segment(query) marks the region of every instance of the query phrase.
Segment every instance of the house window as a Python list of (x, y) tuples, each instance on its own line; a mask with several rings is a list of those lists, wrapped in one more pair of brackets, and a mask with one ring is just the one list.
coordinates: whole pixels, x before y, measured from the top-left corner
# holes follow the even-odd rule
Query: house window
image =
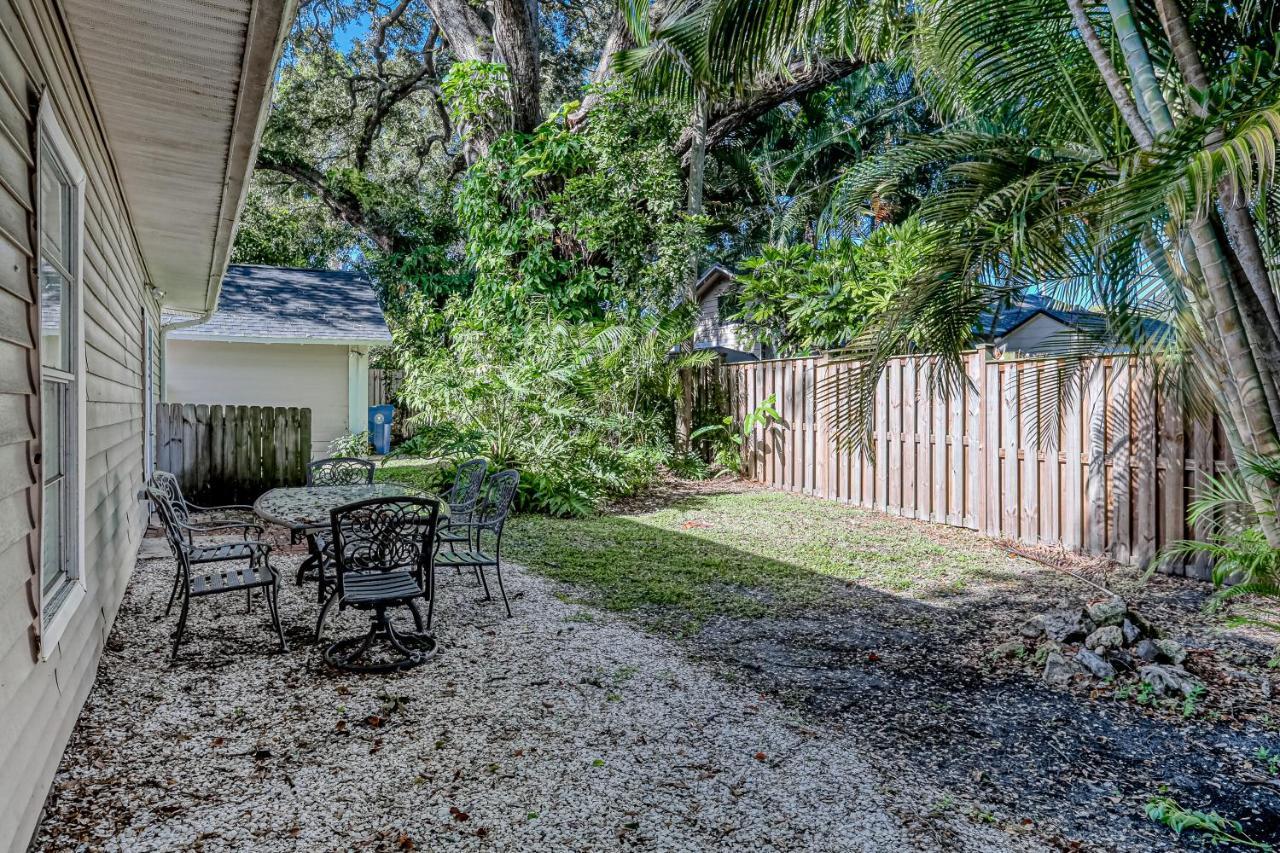
[(36, 214), (38, 226), (38, 274), (40, 297), (41, 409), (41, 446), (40, 463), (43, 512), (41, 530), (41, 609), (42, 635), (53, 640), (84, 587), (81, 577), (83, 527), (80, 521), (82, 510), (83, 380), (81, 279), (81, 234), (84, 174), (69, 143), (56, 124), (47, 101), (41, 105), (37, 154), (38, 194)]

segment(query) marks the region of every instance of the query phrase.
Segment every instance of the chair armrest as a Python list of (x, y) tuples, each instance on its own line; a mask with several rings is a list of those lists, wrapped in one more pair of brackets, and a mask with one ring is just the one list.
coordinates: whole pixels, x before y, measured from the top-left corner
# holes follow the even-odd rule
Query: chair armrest
[(192, 511), (203, 513), (206, 512), (242, 512), (256, 514), (253, 506), (238, 505), (201, 506), (188, 501), (187, 506)]
[(221, 523), (217, 522), (199, 523), (194, 524), (175, 521), (178, 526), (189, 534), (206, 534), (213, 531), (224, 530), (251, 531), (255, 533), (255, 539), (260, 539), (265, 531), (263, 526), (255, 523), (237, 522)]

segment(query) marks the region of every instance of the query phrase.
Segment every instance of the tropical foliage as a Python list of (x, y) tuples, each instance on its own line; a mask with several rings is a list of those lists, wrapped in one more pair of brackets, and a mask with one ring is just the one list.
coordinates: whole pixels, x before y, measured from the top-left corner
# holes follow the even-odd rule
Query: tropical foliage
[(667, 359), (668, 351), (684, 336), (689, 317), (677, 312), (646, 321), (617, 319), (571, 323), (550, 312), (539, 315), (532, 311), (520, 325), (513, 325), (498, 306), (454, 299), (444, 310), (453, 345), (406, 357), (407, 377), (399, 397), (414, 411), (424, 413), (415, 420), (416, 435), (399, 453), (450, 460), (480, 455), (498, 467), (516, 467), (522, 472), (520, 505), (555, 515), (583, 515), (595, 512), (608, 497), (629, 493), (650, 479), (661, 464), (670, 458), (671, 401), (677, 367), (697, 361)]
[(809, 242), (784, 246), (765, 246), (760, 254), (743, 262), (736, 287), (737, 318), (745, 324), (748, 333), (769, 344), (780, 356), (846, 347), (857, 339), (866, 326), (891, 307), (903, 287), (922, 273), (925, 260), (934, 247), (934, 233), (913, 218), (901, 224), (879, 227), (862, 240), (838, 238), (814, 248)]
[[(972, 325), (994, 299), (1036, 289), (1107, 310), (1113, 334), (1159, 357), (1166, 377), (1195, 402), (1213, 406), (1224, 418), (1236, 457), (1271, 457), (1280, 452), (1280, 337), (1278, 302), (1280, 197), (1275, 181), (1275, 150), (1280, 131), (1280, 9), (1274, 4), (1154, 0), (1087, 3), (1082, 0), (932, 0), (920, 4), (882, 0), (714, 0), (690, 15), (706, 33), (699, 59), (725, 85), (744, 86), (768, 69), (816, 51), (894, 59), (912, 65), (920, 92), (946, 122), (938, 130), (849, 167), (834, 196), (837, 217), (931, 168), (938, 178), (919, 209), (922, 220), (943, 231), (938, 246), (920, 274), (848, 351), (864, 366), (835, 399), (850, 430), (862, 436), (879, 366), (908, 347), (938, 355), (937, 382), (963, 382), (959, 353), (969, 345)], [(1280, 507), (1280, 484), (1246, 472), (1248, 490), (1267, 542), (1280, 547), (1280, 525), (1263, 511)], [(1172, 334), (1151, 336), (1147, 318), (1165, 319)]]

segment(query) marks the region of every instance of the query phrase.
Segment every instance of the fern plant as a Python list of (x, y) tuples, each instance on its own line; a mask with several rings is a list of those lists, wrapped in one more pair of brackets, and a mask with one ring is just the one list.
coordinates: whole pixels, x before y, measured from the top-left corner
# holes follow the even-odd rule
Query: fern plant
[(1189, 505), (1187, 522), (1203, 531), (1201, 539), (1176, 541), (1165, 548), (1152, 568), (1179, 559), (1206, 558), (1212, 562), (1212, 579), (1217, 589), (1211, 606), (1219, 607), (1238, 599), (1247, 599), (1248, 611), (1228, 618), (1231, 625), (1252, 624), (1280, 631), (1280, 550), (1271, 545), (1259, 524), (1259, 519), (1275, 512), (1268, 507), (1256, 508), (1246, 482), (1251, 478), (1268, 479), (1280, 474), (1280, 458), (1252, 457), (1241, 460), (1239, 471), (1222, 474), (1209, 479), (1200, 496)]

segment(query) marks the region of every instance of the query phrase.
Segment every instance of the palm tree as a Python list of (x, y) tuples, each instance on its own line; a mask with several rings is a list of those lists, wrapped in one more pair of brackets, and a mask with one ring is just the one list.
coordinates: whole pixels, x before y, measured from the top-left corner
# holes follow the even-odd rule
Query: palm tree
[[(950, 233), (922, 275), (848, 355), (863, 365), (838, 397), (851, 430), (864, 422), (875, 377), (886, 359), (910, 346), (938, 355), (943, 383), (963, 382), (959, 353), (969, 345), (972, 323), (994, 298), (1050, 287), (1065, 297), (1106, 308), (1113, 333), (1154, 355), (1191, 398), (1203, 398), (1219, 412), (1237, 459), (1275, 458), (1280, 452), (1280, 190), (1276, 177), (1276, 150), (1280, 135), (1280, 4), (1210, 0), (1185, 7), (1175, 0), (715, 0), (706, 26), (708, 69), (724, 86), (743, 80), (784, 56), (821, 48), (894, 56), (913, 65), (919, 86), (945, 123), (943, 128), (850, 169), (832, 203), (853, 204), (927, 165), (941, 170), (940, 190), (923, 204), (922, 217)], [(1271, 546), (1280, 548), (1280, 482), (1246, 468), (1248, 490)], [(1146, 317), (1166, 318), (1175, 334), (1151, 339)]]

